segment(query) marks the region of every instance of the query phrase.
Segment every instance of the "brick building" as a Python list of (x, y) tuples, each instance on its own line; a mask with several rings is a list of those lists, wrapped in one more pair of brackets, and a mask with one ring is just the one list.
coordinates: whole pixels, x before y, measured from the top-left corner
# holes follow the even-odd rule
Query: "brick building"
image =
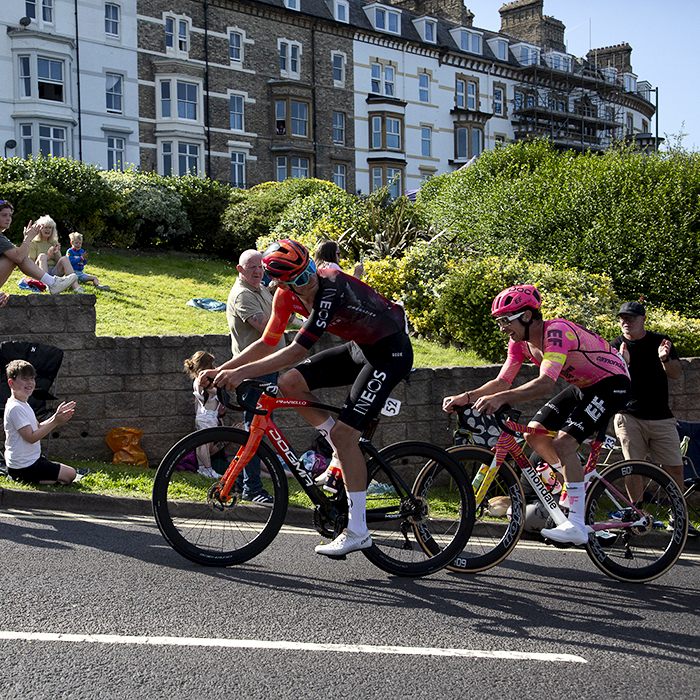
[(563, 22), (543, 14), (544, 0), (516, 0), (502, 6), (500, 31), (483, 29), (460, 0), (99, 0), (4, 0), (0, 49), (2, 91), (0, 129), (6, 155), (61, 154), (117, 169), (130, 162), (151, 173), (205, 175), (241, 188), (288, 177), (316, 177), (332, 181), (351, 192), (366, 192), (387, 184), (398, 194), (437, 174), (454, 170), (501, 142), (545, 136), (560, 148), (603, 150), (616, 140), (649, 132), (654, 110), (649, 83), (636, 81), (629, 44), (593, 49), (582, 59), (566, 53)]

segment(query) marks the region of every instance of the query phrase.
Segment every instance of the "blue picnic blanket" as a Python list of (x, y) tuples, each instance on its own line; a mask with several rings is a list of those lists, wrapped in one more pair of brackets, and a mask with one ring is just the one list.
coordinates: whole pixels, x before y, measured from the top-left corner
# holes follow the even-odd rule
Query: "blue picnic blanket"
[(223, 302), (207, 298), (201, 299), (191, 299), (185, 304), (195, 308), (210, 311), (226, 311), (226, 304)]

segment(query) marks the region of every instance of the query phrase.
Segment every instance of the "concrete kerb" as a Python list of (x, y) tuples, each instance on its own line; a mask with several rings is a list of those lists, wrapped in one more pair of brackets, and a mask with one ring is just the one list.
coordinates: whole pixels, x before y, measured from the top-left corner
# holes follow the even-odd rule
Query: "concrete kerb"
[[(152, 500), (145, 498), (108, 496), (99, 494), (88, 494), (72, 492), (54, 492), (10, 489), (2, 487), (0, 491), (0, 508), (7, 509), (60, 511), (81, 514), (104, 515), (153, 516)], [(313, 511), (304, 508), (288, 507), (284, 524), (312, 527)]]

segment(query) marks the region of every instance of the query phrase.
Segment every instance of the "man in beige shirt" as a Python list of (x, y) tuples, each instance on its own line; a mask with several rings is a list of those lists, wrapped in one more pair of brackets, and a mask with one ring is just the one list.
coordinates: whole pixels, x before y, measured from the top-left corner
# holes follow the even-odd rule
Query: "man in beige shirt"
[[(232, 341), (232, 353), (234, 358), (251, 344), (260, 338), (271, 315), (273, 294), (262, 283), (264, 273), (261, 254), (254, 250), (247, 250), (241, 254), (237, 268), (239, 275), (228, 297), (226, 313)], [(254, 457), (248, 464), (244, 471), (242, 487), (242, 498), (256, 503), (272, 503), (274, 499), (264, 490), (260, 475), (260, 460)], [(252, 404), (256, 404), (262, 392), (258, 389), (250, 388), (244, 392), (245, 399)], [(263, 381), (277, 382), (277, 372), (259, 377)], [(246, 428), (250, 427), (253, 415), (245, 411), (244, 416)], [(285, 348), (284, 335), (275, 349)]]

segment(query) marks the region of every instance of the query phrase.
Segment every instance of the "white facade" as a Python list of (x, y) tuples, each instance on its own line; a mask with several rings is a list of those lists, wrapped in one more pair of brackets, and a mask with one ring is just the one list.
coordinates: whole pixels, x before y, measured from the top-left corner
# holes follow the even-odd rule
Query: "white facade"
[[(446, 25), (428, 16), (417, 17), (392, 5), (374, 2), (363, 7), (375, 32), (355, 32), (353, 51), (354, 57), (356, 176), (357, 190), (366, 193), (382, 185), (391, 185), (393, 195), (417, 188), (427, 178), (457, 169), (497, 143), (544, 135), (561, 148), (604, 150), (616, 139), (649, 131), (653, 111), (647, 82), (637, 85), (634, 73), (616, 73), (611, 77), (571, 55), (474, 27)], [(417, 37), (399, 36), (409, 23), (416, 29)], [(375, 14), (382, 8), (386, 13), (378, 26)], [(389, 25), (389, 12), (397, 15)]]
[(0, 142), (4, 147), (2, 155), (26, 157), (39, 154), (70, 157), (107, 168), (123, 168), (129, 163), (139, 163), (136, 7), (136, 0), (81, 0), (78, 4), (78, 36), (76, 37), (76, 3), (71, 0), (3, 0), (3, 11), (0, 20), (0, 64), (3, 68), (0, 79)]

